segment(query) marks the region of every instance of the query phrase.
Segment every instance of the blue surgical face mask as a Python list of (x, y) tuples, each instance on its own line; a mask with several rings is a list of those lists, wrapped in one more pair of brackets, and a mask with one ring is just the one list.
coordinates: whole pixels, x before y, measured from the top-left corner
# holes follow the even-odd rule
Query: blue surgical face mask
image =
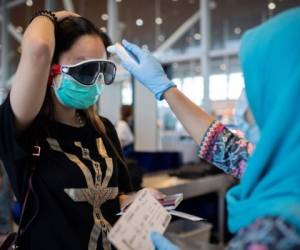
[(101, 84), (98, 79), (93, 85), (85, 85), (80, 83), (74, 79), (70, 76), (64, 73), (61, 73), (61, 77), (60, 82), (57, 86), (53, 86), (54, 91), (60, 103), (68, 107), (76, 109), (86, 109), (95, 104), (102, 93), (103, 92), (104, 84)]

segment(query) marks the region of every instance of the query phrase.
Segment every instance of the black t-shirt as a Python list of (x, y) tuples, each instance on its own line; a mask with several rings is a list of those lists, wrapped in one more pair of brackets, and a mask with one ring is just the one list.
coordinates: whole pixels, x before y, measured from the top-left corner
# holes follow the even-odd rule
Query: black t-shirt
[[(33, 178), (33, 187), (37, 194), (38, 200), (31, 194), (28, 207), (25, 211), (27, 221), (38, 211), (37, 215), (23, 236), (21, 249), (40, 250), (55, 250), (66, 249), (79, 250), (106, 249), (106, 233), (118, 218), (117, 214), (120, 210), (118, 196), (122, 193), (127, 193), (131, 191), (131, 185), (126, 166), (119, 160), (106, 139), (101, 137), (91, 124), (87, 122), (85, 126), (78, 128), (53, 121), (49, 122), (46, 128), (34, 122), (32, 126), (21, 134), (18, 134), (15, 126), (14, 117), (8, 97), (4, 104), (0, 108), (0, 155), (10, 178), (13, 189), (18, 199), (22, 200), (27, 189), (28, 171), (31, 165), (33, 147), (37, 141), (41, 149), (41, 154), (36, 163), (36, 168)], [(118, 152), (122, 155), (120, 144), (113, 125), (106, 118), (102, 118), (107, 131), (107, 135)]]

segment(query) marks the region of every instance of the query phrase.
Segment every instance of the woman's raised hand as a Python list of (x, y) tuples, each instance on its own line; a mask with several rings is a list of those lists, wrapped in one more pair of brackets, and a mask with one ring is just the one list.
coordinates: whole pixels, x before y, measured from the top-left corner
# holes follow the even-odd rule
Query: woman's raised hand
[(58, 22), (68, 17), (75, 16), (75, 17), (79, 17), (80, 15), (76, 13), (68, 11), (62, 10), (64, 11), (60, 11), (54, 12), (54, 13), (56, 17)]

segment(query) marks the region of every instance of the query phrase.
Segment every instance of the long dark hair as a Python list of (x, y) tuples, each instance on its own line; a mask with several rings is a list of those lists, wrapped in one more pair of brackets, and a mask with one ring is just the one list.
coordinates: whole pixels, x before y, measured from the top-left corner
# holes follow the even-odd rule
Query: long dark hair
[[(103, 32), (99, 29), (91, 22), (87, 19), (82, 17), (69, 17), (64, 19), (57, 23), (55, 30), (55, 48), (53, 57), (52, 64), (58, 63), (60, 55), (64, 52), (69, 50), (72, 46), (81, 36), (86, 35), (94, 35), (100, 37), (103, 43), (105, 48), (106, 48), (112, 44), (111, 40), (107, 34)], [(100, 116), (98, 116), (96, 106), (94, 105), (86, 110), (80, 111), (98, 132), (102, 136), (103, 136), (110, 145), (118, 159), (122, 163), (126, 165), (121, 155), (115, 147), (106, 133), (106, 129), (102, 120)], [(54, 119), (54, 107), (51, 95), (50, 87), (48, 87), (46, 95), (40, 114), (40, 118), (47, 124), (47, 121)], [(107, 58), (109, 58), (110, 54), (106, 49)]]
[[(111, 40), (107, 34), (103, 32), (99, 29), (91, 22), (87, 19), (82, 17), (69, 17), (60, 21), (57, 25), (55, 31), (55, 49), (53, 58), (52, 63), (58, 63), (59, 57), (62, 53), (70, 49), (73, 44), (75, 43), (78, 38), (84, 35), (95, 35), (100, 37), (105, 47), (106, 48), (112, 44)], [(111, 54), (107, 51), (106, 51), (108, 58)]]

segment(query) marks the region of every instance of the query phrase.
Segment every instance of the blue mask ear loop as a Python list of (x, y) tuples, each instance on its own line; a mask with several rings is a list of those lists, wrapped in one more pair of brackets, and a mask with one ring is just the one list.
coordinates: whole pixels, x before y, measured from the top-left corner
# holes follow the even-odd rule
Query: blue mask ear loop
[(55, 77), (59, 75), (61, 79), (61, 74), (59, 74), (54, 77), (52, 79), (50, 87), (54, 89), (54, 88), (58, 88), (59, 86), (57, 85), (62, 83), (58, 83), (55, 81)]

